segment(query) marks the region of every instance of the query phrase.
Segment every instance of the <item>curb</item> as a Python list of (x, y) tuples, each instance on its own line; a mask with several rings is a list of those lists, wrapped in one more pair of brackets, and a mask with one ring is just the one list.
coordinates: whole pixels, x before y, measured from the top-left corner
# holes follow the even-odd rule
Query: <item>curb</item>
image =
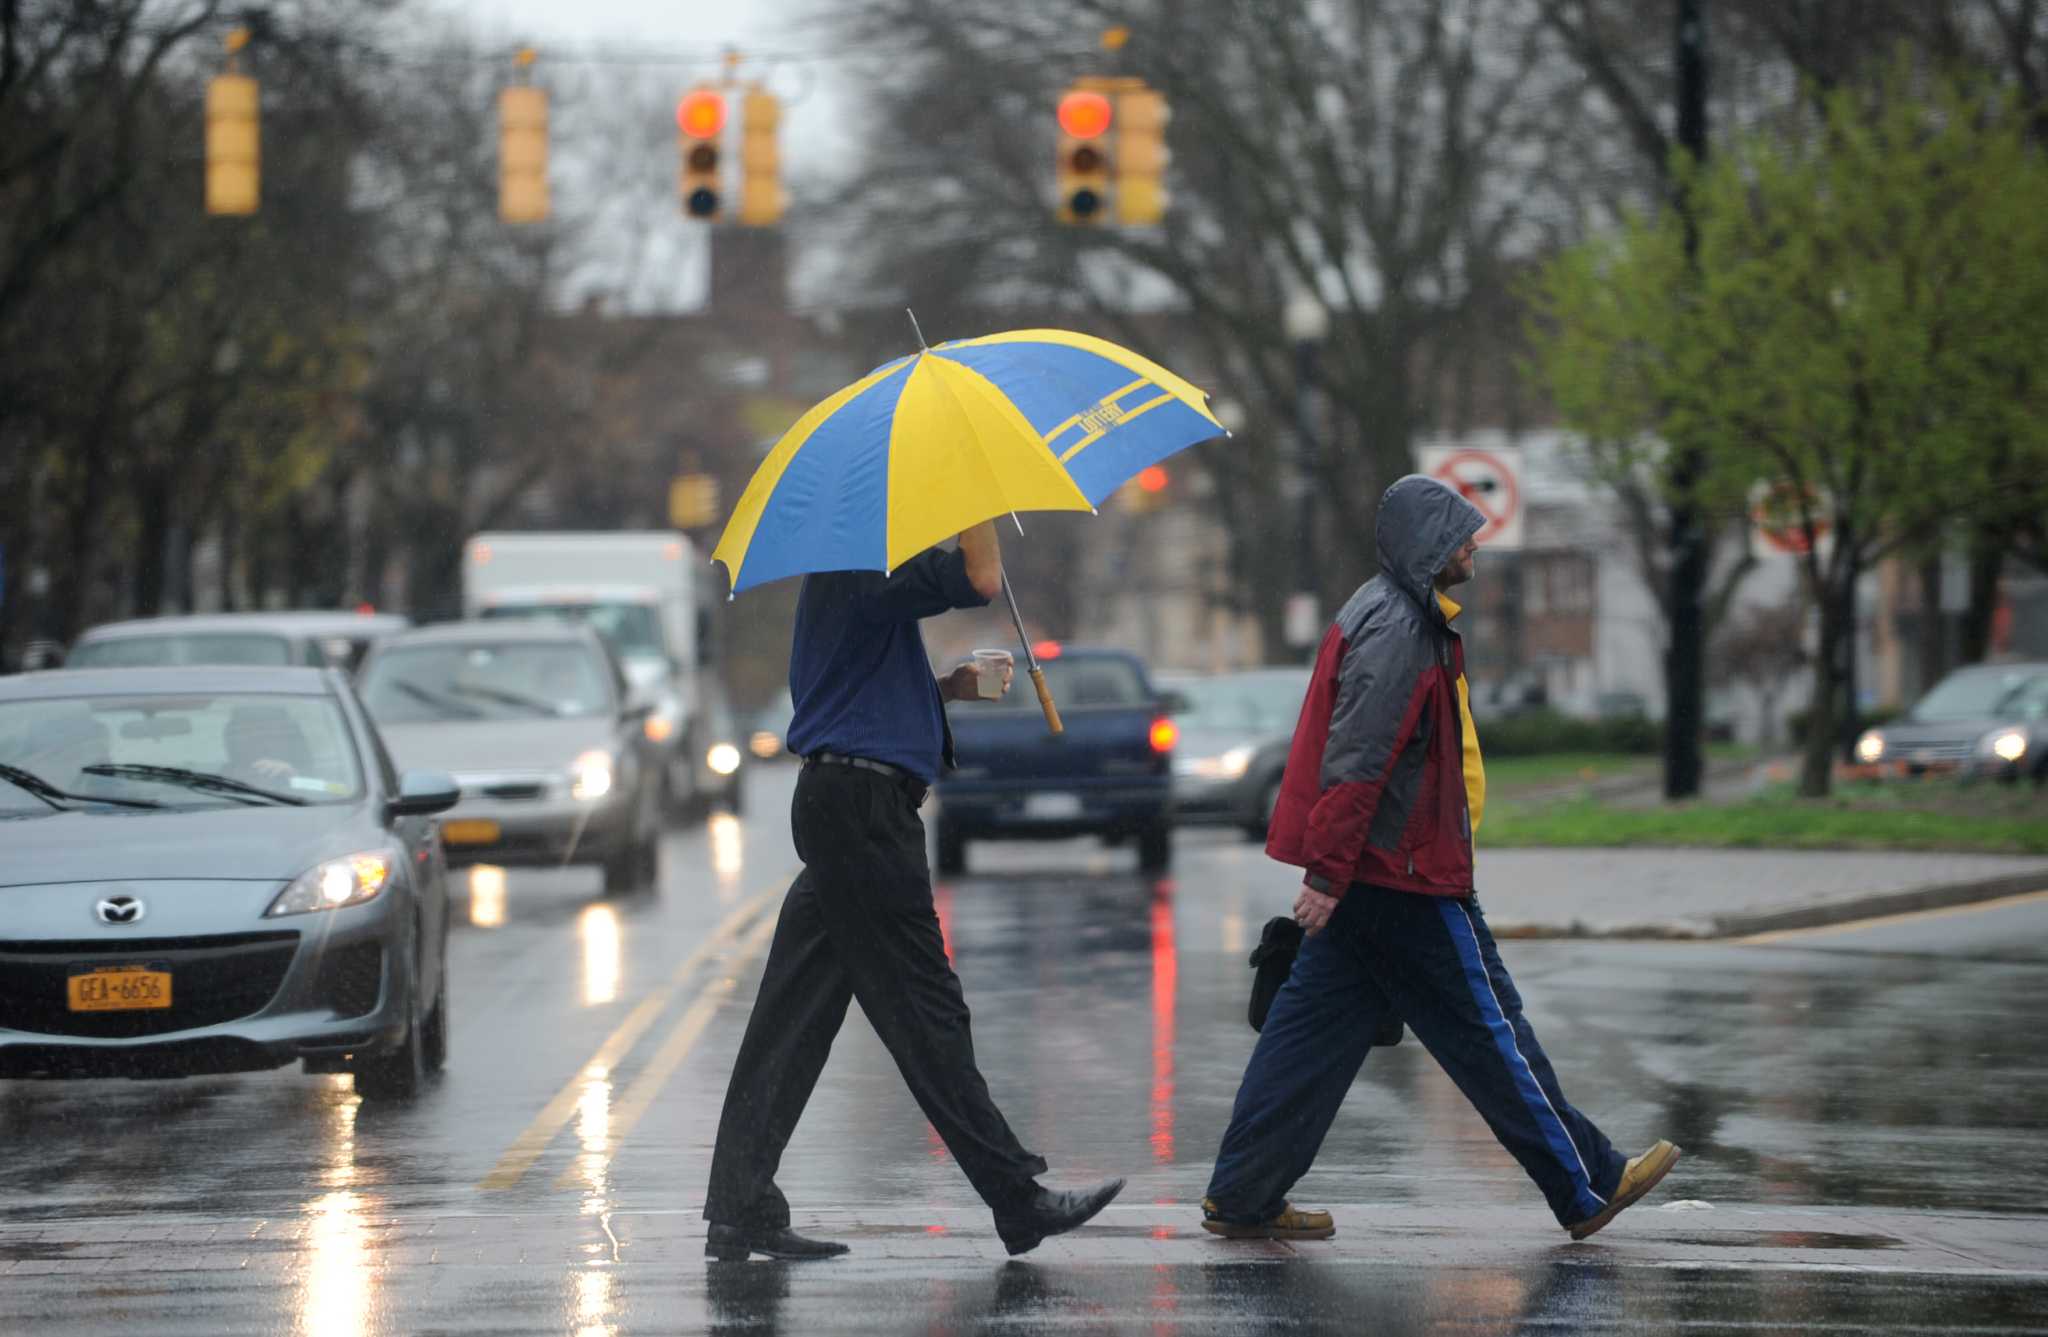
[(1492, 925), (1495, 938), (1504, 940), (1576, 939), (1585, 940), (1703, 941), (1736, 939), (1764, 933), (1838, 925), (1889, 915), (1957, 907), (2048, 889), (2048, 865), (2028, 872), (1879, 893), (1787, 910), (1611, 926), (1591, 925), (1576, 920), (1567, 924), (1509, 923)]

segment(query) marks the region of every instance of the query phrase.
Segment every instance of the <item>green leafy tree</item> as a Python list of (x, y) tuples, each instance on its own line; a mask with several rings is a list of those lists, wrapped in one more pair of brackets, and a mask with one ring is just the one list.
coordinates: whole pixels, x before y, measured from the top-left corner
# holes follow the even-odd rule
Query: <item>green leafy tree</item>
[(2048, 507), (2031, 364), (2042, 346), (2048, 301), (2048, 171), (2008, 103), (1976, 100), (1947, 85), (1918, 96), (1904, 67), (1874, 93), (1842, 89), (1822, 99), (1817, 124), (1740, 139), (1687, 179), (1699, 240), (1697, 269), (1687, 263), (1681, 220), (1669, 213), (1631, 216), (1619, 229), (1557, 256), (1537, 281), (1536, 367), (1569, 426), (1613, 447), (1610, 457), (1649, 479), (1665, 479), (1668, 440), (1697, 442), (1706, 454), (1702, 497), (1731, 510), (1761, 484), (1775, 488), (1805, 540), (1804, 575), (1819, 615), (1813, 706), (1800, 785), (1803, 794), (1825, 794), (1851, 661), (1856, 581), (1879, 560), (1950, 522)]

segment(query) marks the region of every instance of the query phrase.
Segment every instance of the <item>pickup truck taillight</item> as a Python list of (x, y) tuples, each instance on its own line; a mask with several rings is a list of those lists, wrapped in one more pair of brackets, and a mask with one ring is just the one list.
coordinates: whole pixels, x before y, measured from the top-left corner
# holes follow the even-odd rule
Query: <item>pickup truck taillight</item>
[(1168, 718), (1160, 717), (1152, 723), (1149, 735), (1150, 744), (1154, 751), (1162, 754), (1170, 752), (1175, 746), (1178, 736), (1177, 726)]

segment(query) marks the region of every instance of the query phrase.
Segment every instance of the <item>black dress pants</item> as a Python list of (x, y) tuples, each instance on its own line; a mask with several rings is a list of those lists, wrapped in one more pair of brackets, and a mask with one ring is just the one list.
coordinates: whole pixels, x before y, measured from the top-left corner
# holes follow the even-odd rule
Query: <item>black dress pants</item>
[(923, 1112), (984, 1201), (1000, 1211), (1027, 1198), (1047, 1164), (1021, 1146), (992, 1100), (974, 1057), (968, 1007), (948, 959), (933, 902), (923, 825), (904, 783), (873, 771), (823, 763), (804, 766), (791, 809), (796, 850), (806, 866), (785, 897), (758, 994), (728, 1087), (717, 1136), (704, 1215), (711, 1223), (775, 1229), (789, 1225), (789, 1205), (774, 1181), (779, 1160), (807, 1103), (851, 1000), (857, 998)]

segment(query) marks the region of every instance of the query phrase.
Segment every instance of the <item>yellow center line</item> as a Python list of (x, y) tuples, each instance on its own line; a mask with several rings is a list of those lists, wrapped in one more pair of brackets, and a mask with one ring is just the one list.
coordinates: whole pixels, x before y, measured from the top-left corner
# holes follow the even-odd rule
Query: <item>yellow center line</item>
[(725, 973), (708, 982), (628, 1088), (610, 1122), (602, 1156), (581, 1157), (555, 1180), (555, 1188), (594, 1187), (600, 1171), (615, 1155), (694, 1046), (721, 1005), (737, 988), (739, 974), (771, 941), (777, 921), (768, 918), (725, 957)]
[[(580, 1066), (504, 1152), (490, 1172), (479, 1183), (480, 1190), (507, 1190), (519, 1182), (569, 1120), (575, 1116), (587, 1082), (605, 1079), (701, 966), (732, 941), (786, 889), (786, 881), (762, 891), (735, 908), (677, 967), (668, 979), (637, 1004), (586, 1063)], [(774, 918), (765, 921), (772, 931)]]
[(1773, 931), (1727, 940), (1728, 945), (1764, 945), (1824, 934), (1841, 934), (1911, 922), (1998, 910), (2048, 900), (2048, 889), (1979, 902), (1878, 916), (1839, 924)]

